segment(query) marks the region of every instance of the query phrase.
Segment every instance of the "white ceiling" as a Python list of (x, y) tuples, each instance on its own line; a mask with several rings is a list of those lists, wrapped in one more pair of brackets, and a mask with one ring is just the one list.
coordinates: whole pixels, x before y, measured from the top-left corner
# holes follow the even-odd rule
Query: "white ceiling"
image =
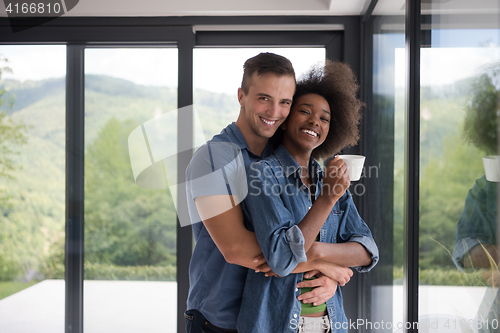
[[(79, 0), (78, 4), (63, 16), (86, 17), (90, 16), (103, 17), (123, 16), (127, 17), (168, 16), (221, 16), (278, 15), (309, 15), (313, 16), (322, 15), (328, 16), (349, 15), (363, 15), (371, 0)], [(459, 14), (500, 13), (500, 0), (422, 0), (422, 14)], [(378, 15), (404, 15), (405, 0), (379, 0), (373, 14)], [(0, 9), (0, 16), (7, 17), (3, 0)]]
[[(432, 14), (436, 15), (441, 14), (489, 14), (500, 13), (500, 0), (421, 0), (421, 4), (422, 14)], [(379, 0), (373, 12), (374, 15), (404, 15), (405, 5), (405, 0)]]
[[(148, 16), (187, 16), (238, 15), (358, 15), (362, 12), (365, 5), (370, 0), (79, 0), (78, 4), (64, 16), (135, 16), (139, 17)], [(2, 3), (0, 7), (0, 16), (8, 16)]]
[(217, 15), (359, 15), (366, 0), (251, 0), (138, 0), (80, 0), (78, 4), (68, 15), (75, 16), (162, 16)]

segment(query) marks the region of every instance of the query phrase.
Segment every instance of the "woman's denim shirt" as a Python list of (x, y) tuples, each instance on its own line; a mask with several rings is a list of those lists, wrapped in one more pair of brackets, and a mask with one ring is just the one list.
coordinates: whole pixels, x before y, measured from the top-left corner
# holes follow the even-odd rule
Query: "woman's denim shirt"
[(482, 178), (477, 179), (472, 189), (469, 190), (465, 201), (464, 209), (458, 222), (457, 226), (456, 241), (453, 253), (453, 259), (457, 267), (462, 271), (464, 270), (463, 262), (464, 256), (475, 247), (480, 244), (486, 245), (491, 244), (497, 244), (497, 236), (498, 200), (498, 191), (497, 187), (498, 183), (487, 181), (485, 176), (480, 177)]
[[(300, 291), (296, 286), (303, 278), (303, 273), (289, 274), (294, 270), (298, 263), (307, 261), (302, 233), (297, 225), (304, 217), (312, 206), (309, 189), (300, 180), (301, 168), (285, 148), (281, 145), (269, 158), (252, 164), (247, 174), (248, 184), (248, 195), (242, 206), (247, 228), (255, 232), (261, 249), (272, 271), (281, 277), (265, 277), (264, 273), (256, 273), (252, 270), (248, 271), (240, 312), (238, 317), (237, 328), (240, 333), (259, 332), (297, 332), (301, 303), (296, 298), (300, 295)], [(378, 249), (368, 227), (359, 215), (348, 190), (336, 203), (320, 231), (320, 242), (341, 243), (351, 241), (359, 242), (371, 253), (372, 261), (370, 265), (356, 268), (359, 272), (368, 272), (378, 261)], [(335, 295), (326, 302), (329, 317), (332, 324), (332, 332), (347, 332), (347, 320), (344, 313), (341, 290), (338, 286)], [(315, 197), (320, 193), (323, 173), (318, 163), (311, 158), (310, 165), (313, 184), (317, 184)]]

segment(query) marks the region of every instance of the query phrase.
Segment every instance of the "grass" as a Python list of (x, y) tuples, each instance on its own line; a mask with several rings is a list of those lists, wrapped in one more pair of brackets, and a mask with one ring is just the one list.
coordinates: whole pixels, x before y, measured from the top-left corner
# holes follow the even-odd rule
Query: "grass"
[[(455, 268), (433, 269), (427, 268), (429, 269), (419, 269), (419, 285), (429, 285), (452, 286), (479, 286), (484, 287), (488, 286), (485, 280), (482, 276), (484, 269), (470, 270), (466, 272), (462, 272)], [(393, 274), (394, 284), (403, 285), (403, 267), (393, 267)]]
[(38, 282), (21, 283), (23, 282), (16, 282), (0, 281), (0, 300), (18, 292), (33, 285), (37, 283)]

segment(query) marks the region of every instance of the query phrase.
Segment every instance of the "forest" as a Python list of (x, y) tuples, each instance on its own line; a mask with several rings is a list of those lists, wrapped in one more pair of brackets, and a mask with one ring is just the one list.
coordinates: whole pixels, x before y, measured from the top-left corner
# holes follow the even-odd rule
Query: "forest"
[[(134, 182), (127, 145), (128, 134), (145, 121), (176, 108), (176, 90), (171, 88), (143, 86), (117, 78), (95, 75), (85, 75), (85, 279), (175, 280), (176, 254), (176, 213), (169, 190), (149, 190), (138, 187)], [(0, 175), (0, 281), (34, 282), (49, 278), (64, 279), (65, 202), (65, 78), (38, 81), (0, 80), (0, 90), (4, 90), (3, 117), (18, 126), (19, 140), (3, 142), (12, 150), (8, 155), (12, 166), (8, 172)], [(484, 174), (481, 159), (485, 152), (466, 142), (462, 135), (466, 106), (470, 99), (471, 78), (439, 89), (422, 88), (421, 150), (420, 249), (421, 276), (432, 275), (434, 279), (422, 280), (430, 284), (460, 284), (461, 278), (451, 259), (455, 238), (457, 221), (463, 209), (466, 195), (476, 179)], [(394, 154), (395, 158), (394, 213), (394, 278), (398, 280), (403, 264), (403, 194), (404, 118), (402, 95), (397, 92), (395, 108)], [(234, 120), (239, 111), (236, 96), (196, 90), (195, 102), (207, 139)], [(450, 282), (449, 275), (438, 278), (428, 272), (443, 269), (457, 277)], [(6, 105), (9, 98), (14, 102), (11, 106)]]

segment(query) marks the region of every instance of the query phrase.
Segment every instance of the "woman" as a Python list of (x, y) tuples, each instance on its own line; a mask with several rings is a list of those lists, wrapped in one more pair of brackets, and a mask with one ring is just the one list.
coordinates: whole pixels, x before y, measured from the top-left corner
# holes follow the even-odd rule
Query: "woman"
[[(362, 105), (356, 96), (358, 86), (348, 65), (327, 61), (324, 67), (314, 68), (298, 84), (289, 116), (274, 139), (279, 145), (269, 158), (252, 164), (248, 173), (249, 191), (246, 199), (250, 208), (246, 218), (249, 229), (255, 231), (260, 246), (270, 268), (281, 277), (248, 272), (238, 323), (238, 332), (327, 332), (331, 330), (335, 332), (347, 332), (346, 318), (343, 309), (340, 289), (326, 303), (315, 305), (301, 303), (298, 299), (302, 293), (297, 286), (303, 279), (303, 273), (311, 268), (309, 264), (313, 255), (308, 251), (316, 239), (320, 242), (324, 260), (334, 260), (342, 266), (357, 267), (358, 271), (368, 271), (378, 262), (378, 251), (369, 229), (359, 216), (348, 190), (349, 183), (346, 167), (338, 157), (330, 163), (325, 177), (320, 166), (314, 159), (331, 157), (345, 147), (356, 143), (359, 137), (358, 125), (360, 117), (359, 109)], [(328, 216), (315, 224), (320, 226), (313, 230), (304, 228), (303, 224), (313, 203), (320, 196), (332, 198)], [(351, 250), (342, 253), (342, 258), (331, 258), (339, 255), (337, 244), (351, 242)], [(302, 237), (303, 248), (294, 248), (289, 245), (289, 237)], [(336, 270), (321, 272), (335, 280), (338, 275)], [(327, 188), (321, 183), (325, 183), (340, 185)], [(313, 268), (321, 270), (321, 265)]]

